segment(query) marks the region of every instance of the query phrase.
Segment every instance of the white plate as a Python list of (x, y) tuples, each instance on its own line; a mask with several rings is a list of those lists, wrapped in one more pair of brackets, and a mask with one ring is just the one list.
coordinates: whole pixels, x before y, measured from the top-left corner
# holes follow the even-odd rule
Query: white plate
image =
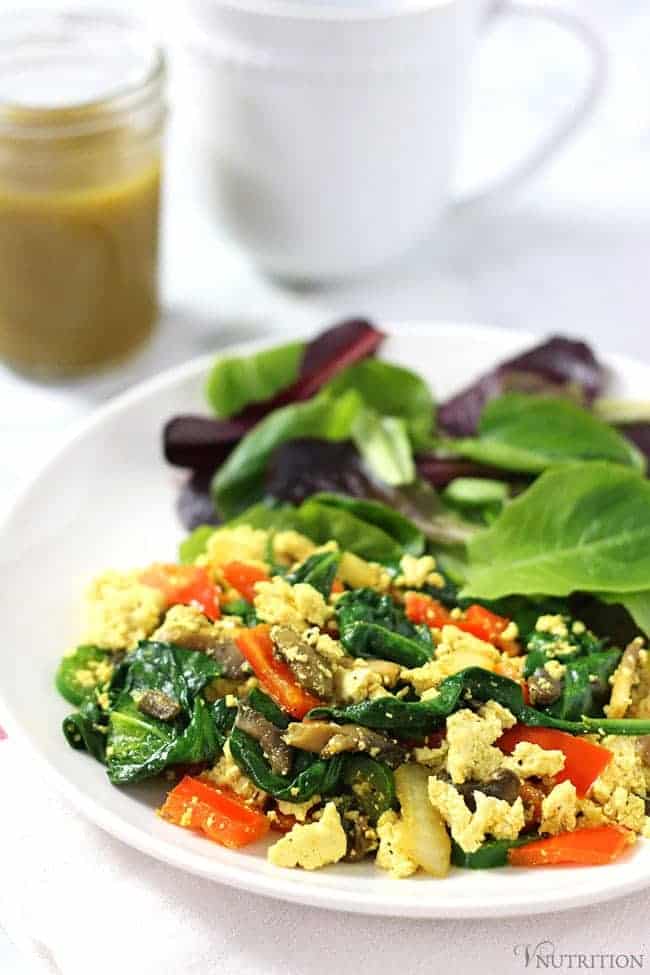
[[(290, 901), (364, 913), (424, 917), (469, 917), (540, 913), (605, 900), (650, 884), (650, 844), (642, 842), (625, 862), (598, 868), (532, 870), (454, 871), (444, 882), (423, 876), (397, 882), (371, 864), (342, 864), (314, 873), (282, 870), (267, 864), (263, 845), (247, 852), (232, 852), (161, 821), (152, 813), (163, 791), (154, 784), (122, 789), (111, 787), (101, 766), (87, 756), (68, 748), (59, 727), (69, 708), (55, 693), (51, 679), (63, 650), (78, 641), (80, 596), (90, 577), (108, 567), (130, 567), (173, 558), (182, 533), (173, 510), (179, 474), (166, 466), (161, 456), (160, 437), (163, 422), (177, 412), (205, 411), (201, 385), (212, 356), (176, 368), (138, 387), (98, 411), (56, 454), (18, 501), (6, 521), (0, 541), (0, 612), (3, 623), (3, 651), (0, 657), (0, 719), (12, 735), (24, 741), (51, 781), (84, 815), (131, 846), (182, 869), (241, 888)], [(395, 326), (381, 353), (386, 358), (421, 371), (441, 399), (497, 361), (532, 344), (533, 336), (470, 326), (448, 325), (432, 327)], [(650, 386), (650, 368), (618, 358), (608, 360), (613, 372), (610, 392), (637, 398)], [(269, 343), (250, 343), (239, 348), (249, 350)]]

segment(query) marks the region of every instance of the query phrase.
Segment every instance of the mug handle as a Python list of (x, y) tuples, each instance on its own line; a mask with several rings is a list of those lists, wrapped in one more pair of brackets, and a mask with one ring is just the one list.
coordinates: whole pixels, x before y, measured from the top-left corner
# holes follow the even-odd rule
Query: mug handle
[(510, 191), (543, 168), (592, 112), (604, 89), (607, 72), (607, 55), (601, 40), (597, 33), (581, 18), (568, 12), (525, 0), (494, 0), (485, 18), (484, 26), (490, 26), (495, 17), (508, 16), (519, 16), (535, 18), (549, 22), (574, 35), (588, 52), (591, 60), (591, 71), (587, 84), (573, 107), (555, 123), (548, 134), (519, 162), (486, 186), (462, 196), (455, 201), (455, 207), (463, 208), (484, 202), (503, 193)]

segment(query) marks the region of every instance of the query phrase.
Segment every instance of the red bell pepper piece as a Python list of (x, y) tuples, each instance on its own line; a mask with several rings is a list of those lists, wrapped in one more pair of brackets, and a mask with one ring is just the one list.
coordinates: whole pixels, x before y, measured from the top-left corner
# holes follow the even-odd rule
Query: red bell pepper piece
[(411, 622), (418, 624), (426, 624), (430, 627), (437, 628), (450, 624), (457, 625), (457, 621), (452, 618), (450, 613), (443, 604), (426, 594), (417, 592), (406, 592), (404, 599), (405, 609), (407, 617)]
[(229, 848), (238, 848), (258, 840), (268, 832), (270, 825), (266, 816), (243, 802), (232, 790), (213, 787), (200, 779), (186, 775), (169, 794), (159, 813), (162, 818), (171, 823), (203, 834), (212, 840)]
[(276, 703), (295, 718), (301, 720), (308, 711), (322, 703), (319, 699), (300, 686), (291, 670), (286, 663), (275, 656), (273, 644), (269, 635), (270, 627), (264, 623), (252, 628), (240, 630), (235, 638), (239, 648), (250, 664), (263, 689), (274, 699)]
[(252, 603), (256, 595), (255, 584), (262, 581), (269, 581), (269, 575), (258, 567), (245, 562), (235, 560), (224, 564), (221, 568), (221, 573), (230, 586), (238, 591), (244, 599)]
[(583, 828), (534, 841), (508, 850), (508, 858), (511, 865), (528, 867), (554, 865), (600, 865), (612, 862), (620, 857), (626, 851), (634, 834), (629, 830), (614, 824)]
[(162, 592), (168, 606), (179, 604), (195, 605), (212, 620), (219, 619), (221, 614), (219, 604), (220, 588), (212, 582), (206, 569), (201, 566), (154, 563), (139, 576), (141, 582)]
[(561, 750), (565, 756), (565, 766), (555, 777), (555, 781), (559, 783), (568, 779), (574, 784), (578, 795), (584, 797), (594, 782), (612, 759), (612, 752), (607, 748), (568, 733), (549, 728), (533, 727), (517, 724), (502, 735), (496, 744), (505, 753), (510, 755), (519, 742), (529, 742), (548, 750)]

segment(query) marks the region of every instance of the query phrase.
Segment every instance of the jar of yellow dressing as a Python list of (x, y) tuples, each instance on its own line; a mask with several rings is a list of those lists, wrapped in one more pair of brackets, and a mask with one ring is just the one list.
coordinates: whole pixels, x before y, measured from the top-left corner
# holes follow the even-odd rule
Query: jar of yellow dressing
[(165, 118), (165, 68), (163, 55), (135, 24), (110, 14), (37, 14), (14, 15), (0, 20), (0, 359), (16, 370), (42, 379), (80, 374), (125, 358), (149, 337), (156, 321), (161, 141)]

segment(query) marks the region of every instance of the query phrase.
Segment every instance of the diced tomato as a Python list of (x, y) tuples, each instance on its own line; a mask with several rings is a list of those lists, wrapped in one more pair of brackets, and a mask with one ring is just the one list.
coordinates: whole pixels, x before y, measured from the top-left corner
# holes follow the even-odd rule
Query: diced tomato
[(602, 826), (587, 827), (534, 841), (507, 851), (510, 865), (528, 867), (566, 864), (583, 865), (600, 865), (609, 863), (619, 858), (627, 849), (634, 835), (631, 831), (615, 824), (610, 824)]
[(343, 582), (339, 578), (335, 578), (332, 584), (331, 590), (331, 594), (340, 594), (344, 592), (345, 588)]
[(221, 573), (228, 583), (241, 594), (243, 598), (252, 603), (255, 597), (255, 583), (269, 580), (268, 574), (258, 567), (242, 561), (235, 560), (227, 563), (221, 567)]
[(497, 615), (478, 604), (473, 604), (468, 607), (463, 616), (462, 627), (465, 631), (471, 633), (479, 639), (492, 643), (497, 639), (510, 623), (509, 619)]
[(219, 603), (220, 589), (211, 580), (206, 569), (200, 566), (154, 563), (139, 576), (141, 582), (162, 592), (168, 606), (179, 604), (194, 605), (213, 621), (221, 616)]
[(548, 750), (561, 750), (565, 756), (565, 766), (555, 777), (555, 781), (559, 783), (568, 779), (574, 784), (578, 795), (584, 797), (595, 780), (607, 766), (612, 758), (612, 751), (602, 746), (556, 729), (532, 727), (517, 724), (502, 735), (496, 744), (505, 753), (510, 755), (519, 742), (529, 742)]
[(250, 664), (263, 689), (275, 700), (277, 704), (294, 717), (300, 720), (309, 711), (323, 702), (300, 686), (288, 665), (276, 657), (269, 633), (270, 627), (264, 623), (252, 628), (240, 630), (235, 638), (239, 648)]
[(405, 609), (407, 617), (411, 622), (418, 624), (426, 624), (431, 627), (439, 628), (447, 624), (456, 622), (444, 605), (427, 594), (415, 592), (406, 592), (404, 599)]
[(186, 776), (169, 794), (159, 813), (162, 818), (169, 822), (203, 834), (212, 840), (229, 848), (238, 848), (258, 840), (268, 832), (270, 825), (265, 815), (245, 804), (232, 790), (216, 788), (197, 778)]

